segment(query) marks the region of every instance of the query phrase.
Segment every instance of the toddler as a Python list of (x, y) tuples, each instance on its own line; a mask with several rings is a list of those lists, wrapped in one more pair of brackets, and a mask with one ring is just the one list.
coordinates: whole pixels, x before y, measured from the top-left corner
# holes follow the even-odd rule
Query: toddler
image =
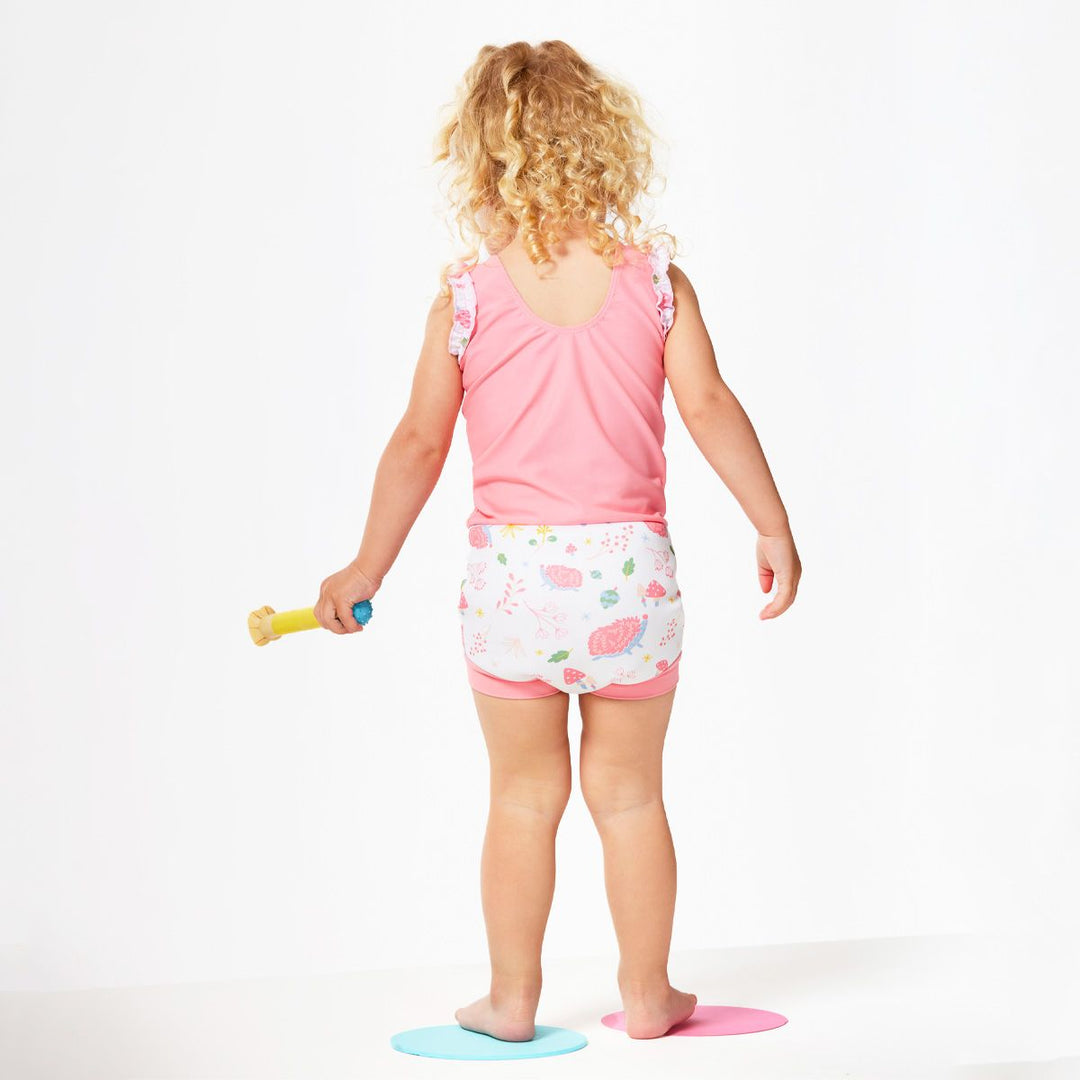
[(483, 47), (468, 69), (436, 143), (435, 162), (447, 161), (458, 230), (474, 244), (468, 256), (442, 269), (406, 409), (378, 463), (365, 531), (355, 560), (323, 581), (314, 614), (321, 625), (340, 635), (364, 630), (351, 615), (352, 604), (375, 596), (440, 475), (460, 410), (464, 416), (473, 466), (473, 505), (461, 537), (462, 574), (457, 602), (463, 661), (490, 759), (490, 805), (481, 863), (481, 892), (491, 965), (489, 994), (454, 1013), (460, 1026), (505, 1040), (531, 1040), (541, 988), (541, 947), (554, 890), (556, 831), (571, 793), (568, 709), (573, 696), (581, 713), (580, 790), (603, 843), (606, 888), (620, 955), (617, 977), (630, 1038), (658, 1038), (693, 1012), (697, 997), (670, 986), (668, 964), (676, 888), (676, 861), (662, 797), (662, 752), (680, 669), (686, 613), (666, 511), (663, 397), (666, 382), (692, 438), (755, 528), (760, 588), (777, 592), (759, 616), (773, 619), (792, 604), (802, 571), (787, 516), (751, 423), (720, 375), (691, 281), (673, 262), (674, 237), (659, 229), (640, 237), (636, 207), (653, 175), (650, 132), (637, 95), (558, 40)]

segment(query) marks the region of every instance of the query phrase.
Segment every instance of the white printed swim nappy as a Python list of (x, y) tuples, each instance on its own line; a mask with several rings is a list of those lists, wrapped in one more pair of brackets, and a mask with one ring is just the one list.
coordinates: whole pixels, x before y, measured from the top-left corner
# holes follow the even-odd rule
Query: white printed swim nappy
[(591, 692), (611, 684), (632, 684), (652, 679), (664, 672), (681, 655), (684, 623), (683, 602), (676, 575), (677, 565), (667, 527), (654, 522), (624, 521), (573, 525), (515, 524), (474, 525), (469, 528), (466, 567), (458, 605), (462, 626), (462, 644), (468, 659), (493, 677), (514, 681), (541, 679), (569, 693)]

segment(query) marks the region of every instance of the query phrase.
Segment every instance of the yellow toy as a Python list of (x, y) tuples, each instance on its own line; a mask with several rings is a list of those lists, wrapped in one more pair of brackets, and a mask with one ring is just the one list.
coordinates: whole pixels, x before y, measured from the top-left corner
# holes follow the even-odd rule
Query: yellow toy
[[(259, 647), (286, 634), (319, 628), (320, 625), (315, 618), (313, 608), (298, 609), (277, 613), (271, 606), (264, 606), (248, 615), (248, 629), (253, 642)], [(366, 625), (372, 615), (372, 605), (368, 599), (353, 605), (353, 617), (362, 625)]]

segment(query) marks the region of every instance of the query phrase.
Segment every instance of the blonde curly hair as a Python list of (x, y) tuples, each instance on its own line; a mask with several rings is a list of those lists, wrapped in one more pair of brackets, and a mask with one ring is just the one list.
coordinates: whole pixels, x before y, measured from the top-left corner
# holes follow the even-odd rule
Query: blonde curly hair
[(566, 229), (584, 224), (590, 247), (613, 266), (621, 242), (646, 252), (663, 236), (674, 256), (677, 240), (667, 229), (649, 229), (641, 238), (634, 235), (643, 220), (634, 209), (639, 198), (653, 195), (647, 188), (656, 174), (651, 146), (656, 134), (644, 119), (640, 97), (629, 87), (597, 69), (563, 40), (546, 40), (535, 46), (521, 41), (503, 46), (484, 45), (465, 73), (448, 116), (435, 137), (433, 165), (445, 161), (450, 180), (447, 196), (459, 236), (470, 248), (468, 254), (440, 268), (440, 295), (449, 296), (448, 277), (477, 264), (481, 240), (490, 252), (498, 251), (519, 234), (534, 266), (550, 260), (549, 245), (556, 245)]

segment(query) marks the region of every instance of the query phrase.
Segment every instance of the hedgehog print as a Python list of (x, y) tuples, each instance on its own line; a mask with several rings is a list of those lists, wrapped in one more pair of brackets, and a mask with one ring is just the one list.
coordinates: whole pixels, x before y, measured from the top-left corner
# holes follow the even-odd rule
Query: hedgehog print
[(581, 587), (583, 580), (582, 572), (575, 568), (563, 565), (549, 564), (540, 566), (539, 571), (542, 584), (554, 589), (567, 590), (577, 589)]
[(644, 614), (639, 616), (628, 616), (596, 629), (589, 636), (587, 645), (590, 655), (595, 658), (608, 658), (624, 655), (629, 655), (634, 647), (639, 646), (647, 628), (648, 616)]
[(468, 536), (470, 545), (474, 548), (492, 547), (492, 538), (490, 526), (477, 524), (469, 527)]

